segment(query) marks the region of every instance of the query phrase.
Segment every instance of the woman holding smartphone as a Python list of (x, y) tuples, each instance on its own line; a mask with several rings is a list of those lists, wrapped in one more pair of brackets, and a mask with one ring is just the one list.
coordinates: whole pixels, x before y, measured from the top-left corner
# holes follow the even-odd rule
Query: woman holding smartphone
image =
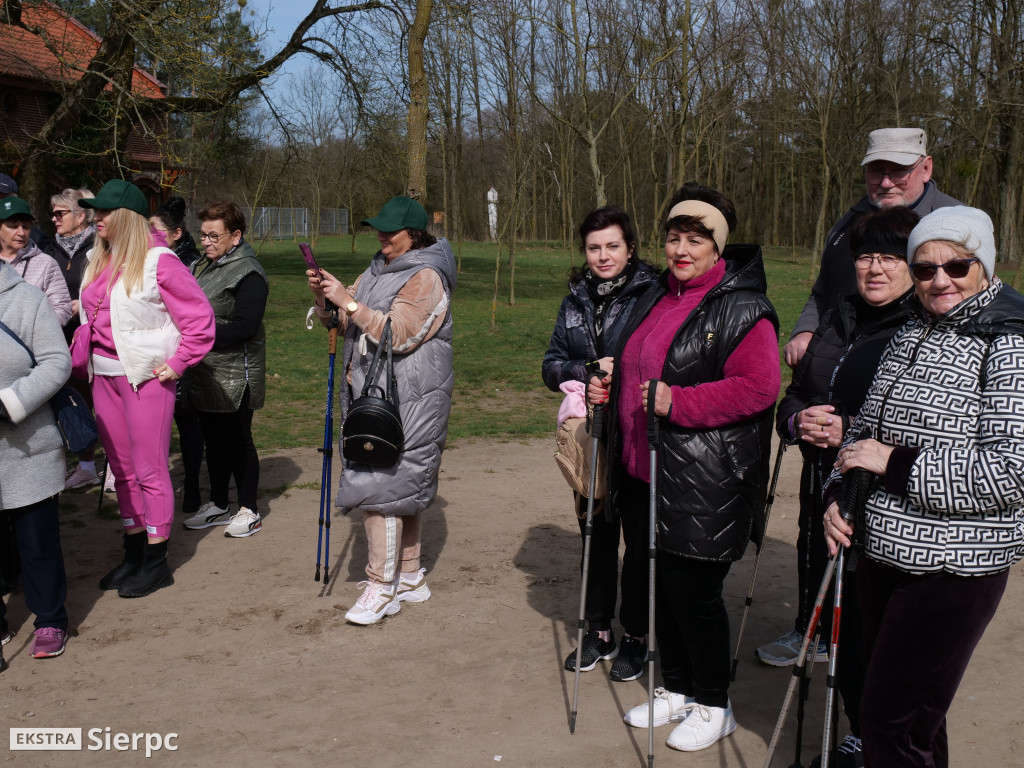
[(326, 323), (333, 313), (325, 309), (325, 298), (337, 307), (345, 337), (343, 357), (344, 384), (339, 388), (342, 421), (361, 390), (386, 322), (391, 321), (394, 367), (404, 433), (404, 447), (393, 467), (375, 467), (342, 459), (342, 471), (336, 504), (344, 510), (362, 508), (368, 547), (367, 580), (359, 584), (365, 590), (345, 616), (348, 621), (366, 626), (400, 610), (402, 602), (423, 602), (431, 596), (421, 565), (422, 514), (436, 497), (441, 455), (445, 446), (454, 378), (450, 297), (456, 281), (455, 260), (447, 240), (437, 240), (427, 232), (427, 212), (417, 201), (399, 196), (387, 202), (376, 217), (361, 222), (376, 229), (380, 248), (363, 274), (348, 288), (326, 270), (306, 272), (319, 317)]

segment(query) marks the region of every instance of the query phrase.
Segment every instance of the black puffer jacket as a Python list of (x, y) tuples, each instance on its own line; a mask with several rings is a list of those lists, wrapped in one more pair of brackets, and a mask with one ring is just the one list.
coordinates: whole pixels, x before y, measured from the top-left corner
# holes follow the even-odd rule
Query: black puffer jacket
[[(61, 246), (56, 238), (48, 240), (45, 252), (56, 261), (66, 282), (71, 300), (79, 300), (80, 294), (82, 278), (88, 262), (88, 252), (92, 249), (95, 242), (95, 235), (94, 231), (83, 238), (74, 253), (69, 254)], [(71, 317), (62, 329), (69, 345), (76, 329), (80, 326), (80, 318), (78, 312), (73, 312)]]
[[(860, 217), (878, 210), (866, 196), (856, 202), (836, 223), (826, 237), (819, 272), (811, 293), (791, 334), (795, 335), (802, 332), (815, 332), (826, 310), (836, 305), (842, 297), (856, 293), (855, 271), (849, 244), (849, 234), (854, 224)], [(910, 206), (911, 210), (923, 216), (939, 208), (964, 204), (939, 191), (934, 182), (929, 180), (921, 197)]]
[[(730, 562), (741, 558), (752, 532), (759, 540), (764, 528), (763, 512), (768, 481), (773, 408), (769, 408), (748, 420), (718, 428), (701, 430), (682, 428), (661, 420), (657, 498), (658, 510), (657, 540), (659, 549), (681, 556), (710, 561)], [(760, 319), (769, 319), (778, 331), (778, 318), (765, 293), (767, 284), (759, 245), (729, 245), (722, 254), (727, 266), (725, 276), (706, 296), (677, 331), (660, 376), (666, 384), (686, 387), (721, 378), (727, 359)], [(620, 339), (617, 360), (630, 336), (668, 290), (667, 270), (638, 302)], [(613, 379), (612, 412), (609, 417), (611, 456), (623, 455), (614, 405), (618, 399)], [(613, 508), (618, 506), (617, 492), (623, 471), (620, 461), (609, 461)]]
[[(777, 411), (777, 431), (783, 440), (794, 440), (795, 434), (789, 423), (790, 418), (811, 405), (828, 404), (835, 406), (837, 415), (842, 418), (844, 435), (860, 408), (876, 372), (881, 355), (896, 332), (909, 318), (909, 302), (913, 291), (909, 291), (899, 299), (883, 307), (871, 308), (858, 294), (845, 297), (839, 305), (827, 311), (789, 385)], [(805, 461), (813, 465), (818, 493), (831, 472), (838, 449), (830, 450), (818, 449), (800, 441), (799, 446)]]
[(655, 280), (657, 272), (645, 262), (639, 262), (630, 280), (608, 301), (603, 320), (604, 329), (601, 339), (597, 338), (595, 328), (596, 306), (581, 277), (570, 281), (568, 295), (563, 299), (542, 365), (542, 373), (545, 384), (553, 391), (558, 391), (561, 383), (568, 381), (584, 381), (586, 377), (584, 367), (587, 362), (610, 355), (617, 348), (621, 332), (637, 299)]

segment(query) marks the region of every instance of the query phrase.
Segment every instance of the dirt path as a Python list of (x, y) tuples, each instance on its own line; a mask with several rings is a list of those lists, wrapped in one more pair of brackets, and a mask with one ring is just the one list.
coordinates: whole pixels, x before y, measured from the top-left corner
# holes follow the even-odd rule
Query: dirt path
[[(28, 657), (32, 626), (19, 593), (10, 598), (12, 626), (19, 634), (4, 650), (12, 667), (1, 676), (3, 720), (11, 727), (81, 727), (86, 749), (80, 753), (8, 751), (6, 762), (23, 766), (135, 765), (144, 758), (144, 741), (131, 756), (111, 756), (86, 737), (91, 728), (116, 733), (176, 733), (175, 750), (154, 752), (152, 764), (178, 766), (320, 765), (441, 768), (451, 766), (645, 766), (648, 735), (622, 724), (622, 712), (646, 699), (646, 680), (614, 685), (600, 669), (583, 676), (576, 734), (567, 731), (573, 676), (561, 671), (561, 661), (574, 645), (578, 592), (579, 537), (564, 484), (551, 459), (553, 442), (466, 441), (445, 453), (438, 503), (426, 514), (424, 554), (433, 597), (367, 629), (347, 624), (342, 615), (357, 596), (365, 555), (362, 527), (354, 520), (335, 516), (331, 531), (331, 580), (327, 586), (314, 582), (321, 459), (312, 449), (263, 456), (265, 530), (248, 540), (225, 539), (220, 528), (199, 532), (176, 531), (170, 545), (177, 584), (138, 601), (98, 591), (96, 581), (119, 557), (119, 523), (95, 515), (96, 491), (67, 497), (63, 528), (73, 635), (62, 658), (39, 662)], [(705, 752), (684, 755), (666, 748), (667, 727), (656, 732), (656, 765), (761, 767), (790, 674), (757, 663), (753, 647), (784, 632), (792, 622), (798, 454), (787, 456), (732, 695), (739, 730)], [(973, 660), (949, 719), (952, 764), (959, 766), (1019, 766), (1024, 764), (1024, 708), (1021, 704), (1024, 568), (1014, 568), (1002, 606)], [(736, 632), (753, 561), (753, 549), (733, 569), (726, 587)], [(817, 673), (809, 706), (807, 743), (819, 742), (823, 690)], [(793, 762), (792, 723), (776, 753), (775, 767)], [(805, 764), (819, 749), (813, 743), (802, 753)]]

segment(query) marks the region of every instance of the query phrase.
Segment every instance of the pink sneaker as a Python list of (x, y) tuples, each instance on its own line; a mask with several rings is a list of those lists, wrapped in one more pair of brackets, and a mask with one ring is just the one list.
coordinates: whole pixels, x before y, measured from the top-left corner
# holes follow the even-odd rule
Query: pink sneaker
[(54, 627), (42, 627), (34, 631), (35, 638), (31, 656), (35, 658), (50, 658), (58, 656), (64, 652), (67, 638), (67, 631)]

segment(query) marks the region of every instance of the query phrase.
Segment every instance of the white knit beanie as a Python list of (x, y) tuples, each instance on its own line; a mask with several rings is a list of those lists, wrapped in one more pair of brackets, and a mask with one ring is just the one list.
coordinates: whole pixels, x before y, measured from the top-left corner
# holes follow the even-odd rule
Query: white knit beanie
[(917, 249), (926, 242), (939, 240), (952, 242), (959, 245), (979, 259), (989, 279), (993, 277), (996, 255), (993, 224), (989, 215), (980, 209), (964, 206), (954, 206), (936, 209), (922, 218), (911, 232), (907, 247), (908, 263), (914, 262)]

